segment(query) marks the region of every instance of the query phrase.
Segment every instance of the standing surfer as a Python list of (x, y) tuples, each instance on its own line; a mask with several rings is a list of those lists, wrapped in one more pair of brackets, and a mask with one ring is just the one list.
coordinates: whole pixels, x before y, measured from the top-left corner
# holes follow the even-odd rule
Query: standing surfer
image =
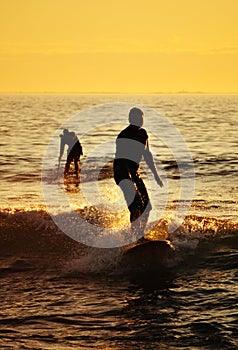
[(61, 140), (60, 144), (60, 148), (59, 163), (64, 153), (65, 144), (66, 145), (68, 145), (67, 154), (67, 158), (65, 166), (65, 170), (64, 174), (66, 175), (68, 174), (71, 162), (74, 161), (75, 169), (76, 176), (78, 176), (78, 172), (79, 168), (78, 167), (78, 163), (80, 159), (80, 156), (84, 154), (83, 153), (82, 147), (75, 133), (76, 132), (69, 132), (68, 128), (63, 130), (63, 135), (60, 135)]
[(135, 107), (129, 111), (129, 126), (122, 130), (118, 136), (116, 142), (116, 152), (114, 162), (114, 177), (116, 184), (122, 189), (130, 214), (131, 227), (133, 234), (143, 234), (148, 220), (150, 211), (152, 208), (146, 187), (140, 175), (140, 171), (139, 164), (142, 158), (142, 156), (152, 172), (156, 181), (160, 187), (164, 186), (158, 174), (153, 158), (152, 154), (149, 149), (148, 136), (146, 131), (143, 127), (144, 112), (140, 109)]

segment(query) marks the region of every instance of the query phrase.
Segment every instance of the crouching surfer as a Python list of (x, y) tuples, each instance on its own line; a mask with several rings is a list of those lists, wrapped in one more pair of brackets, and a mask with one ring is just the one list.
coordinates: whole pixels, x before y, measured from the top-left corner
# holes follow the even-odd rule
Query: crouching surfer
[(76, 132), (69, 132), (69, 130), (64, 128), (62, 136), (61, 134), (60, 136), (60, 140), (61, 140), (60, 144), (60, 148), (59, 163), (64, 153), (65, 144), (66, 145), (68, 145), (67, 154), (67, 159), (66, 161), (64, 174), (67, 175), (69, 171), (71, 162), (73, 161), (74, 163), (76, 176), (78, 177), (79, 167), (78, 168), (78, 163), (80, 159), (80, 156), (84, 154), (83, 153), (82, 147), (75, 133)]

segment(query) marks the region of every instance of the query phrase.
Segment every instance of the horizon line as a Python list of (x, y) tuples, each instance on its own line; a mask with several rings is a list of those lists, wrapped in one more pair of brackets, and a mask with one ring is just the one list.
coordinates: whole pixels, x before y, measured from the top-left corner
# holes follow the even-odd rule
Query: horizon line
[(143, 95), (164, 94), (208, 94), (206, 95), (213, 94), (217, 95), (222, 94), (238, 94), (238, 92), (231, 92), (225, 91), (221, 92), (205, 91), (192, 91), (180, 90), (178, 91), (153, 91), (149, 92), (137, 91), (131, 92), (109, 91), (0, 91), (0, 94), (67, 94), (103, 94), (107, 95), (105, 94), (111, 95), (109, 94), (128, 95)]

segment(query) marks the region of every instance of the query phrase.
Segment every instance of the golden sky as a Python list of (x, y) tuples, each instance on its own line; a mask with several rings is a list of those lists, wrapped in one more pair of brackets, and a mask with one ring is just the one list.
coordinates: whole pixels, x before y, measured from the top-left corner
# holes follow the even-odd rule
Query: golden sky
[(206, 92), (238, 92), (238, 0), (85, 0), (0, 0), (0, 91), (5, 92), (151, 92), (201, 91)]

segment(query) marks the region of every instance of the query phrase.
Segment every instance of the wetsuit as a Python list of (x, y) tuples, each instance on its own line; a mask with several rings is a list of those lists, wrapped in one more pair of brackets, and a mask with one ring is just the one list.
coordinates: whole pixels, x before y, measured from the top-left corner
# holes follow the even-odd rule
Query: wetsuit
[(71, 162), (74, 161), (75, 169), (76, 173), (78, 173), (78, 162), (80, 158), (81, 155), (83, 155), (82, 147), (77, 137), (74, 132), (69, 132), (68, 134), (64, 135), (60, 135), (61, 139), (60, 152), (61, 157), (64, 151), (64, 148), (67, 143), (68, 147), (67, 154), (67, 159), (65, 167), (65, 173), (67, 174), (69, 170)]
[[(115, 181), (122, 189), (130, 214), (130, 221), (132, 222), (139, 218), (145, 210), (149, 212), (152, 208), (145, 185), (141, 177), (140, 178), (139, 164), (148, 146), (148, 136), (146, 130), (137, 126), (131, 124), (119, 134), (116, 141), (116, 152), (114, 162), (114, 177)], [(128, 181), (122, 181), (124, 180), (130, 180)]]

